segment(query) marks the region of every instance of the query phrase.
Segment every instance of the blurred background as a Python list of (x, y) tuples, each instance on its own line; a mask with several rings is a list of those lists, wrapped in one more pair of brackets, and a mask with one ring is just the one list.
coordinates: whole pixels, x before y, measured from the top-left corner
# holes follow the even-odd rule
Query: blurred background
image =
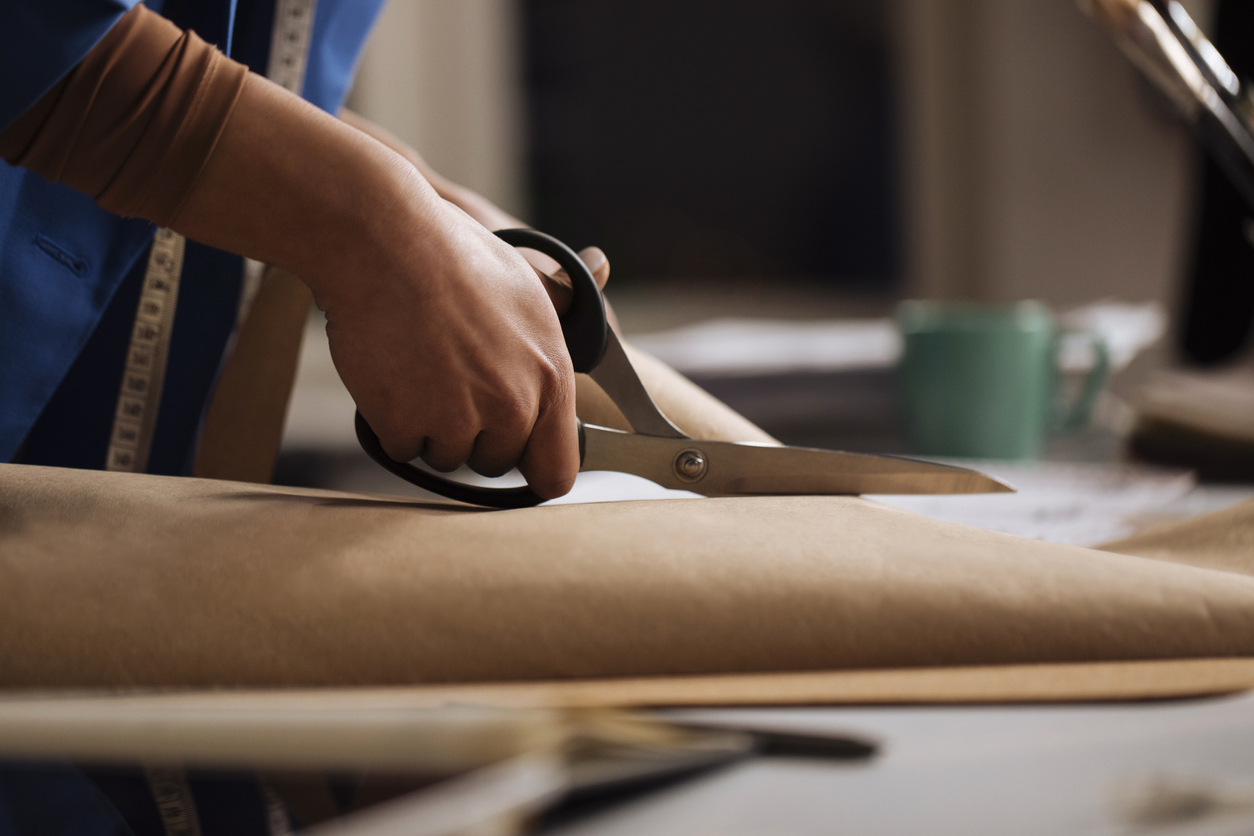
[[(576, 245), (595, 242), (612, 255), (616, 291), (686, 282), (809, 286), (816, 291), (1041, 299), (1071, 305), (1103, 296), (1171, 302), (1177, 294), (1194, 157), (1187, 137), (1158, 110), (1109, 36), (1068, 0), (787, 0), (771, 3), (704, 0), (618, 0), (589, 4), (565, 0), (392, 0), (379, 21), (349, 105), (410, 141), (439, 170)], [(1187, 3), (1197, 20), (1210, 21), (1210, 2)]]
[[(1240, 363), (1254, 303), (1254, 260), (1246, 251), (1224, 260), (1230, 286), (1215, 292), (1230, 320), (1224, 340), (1198, 349), (1198, 334), (1216, 334), (1212, 313), (1195, 311), (1205, 160), (1188, 133), (1102, 29), (1071, 0), (601, 0), (389, 0), (363, 60), (348, 105), (415, 146), (436, 169), (575, 247), (601, 245), (614, 267), (608, 291), (628, 338), (669, 362), (785, 442), (876, 452), (906, 452), (893, 368), (899, 348), (889, 317), (900, 299), (1042, 300), (1062, 316), (1106, 327), (1118, 369), (1088, 431), (1050, 444), (1048, 458), (1103, 461), (1126, 458), (1141, 393), (1164, 368)], [(280, 481), (376, 487), (347, 474), (358, 461), (346, 402), (312, 322), (280, 466)], [(1183, 4), (1243, 75), (1243, 20), (1216, 32), (1218, 15), (1250, 17), (1242, 0), (1192, 0)], [(338, 449), (338, 478), (326, 468)]]

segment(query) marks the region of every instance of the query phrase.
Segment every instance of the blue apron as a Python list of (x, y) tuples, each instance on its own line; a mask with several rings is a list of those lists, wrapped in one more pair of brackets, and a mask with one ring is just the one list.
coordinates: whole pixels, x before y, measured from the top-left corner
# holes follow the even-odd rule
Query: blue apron
[[(97, 207), (90, 197), (0, 162), (0, 460), (91, 469), (103, 468), (133, 320), (155, 227), (142, 220), (121, 218)], [(188, 241), (162, 396), (147, 472), (172, 475), (189, 474), (204, 413), (235, 326), (242, 283), (242, 261), (236, 256)], [(70, 70), (137, 0), (5, 0), (0, 8), (0, 128), (8, 125)], [(308, 101), (334, 114), (340, 108), (363, 44), (383, 0), (318, 0), (303, 93)], [(264, 75), (273, 17), (273, 0), (147, 0), (149, 6)]]

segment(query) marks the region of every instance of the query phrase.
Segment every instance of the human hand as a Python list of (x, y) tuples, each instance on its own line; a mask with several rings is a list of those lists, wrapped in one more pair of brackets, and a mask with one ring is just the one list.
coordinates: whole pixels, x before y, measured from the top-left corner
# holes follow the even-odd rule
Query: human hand
[(360, 271), (361, 286), (314, 294), (327, 313), (327, 332), (338, 372), (388, 455), (402, 462), (419, 456), (436, 470), (450, 471), (465, 463), (481, 475), (498, 476), (517, 465), (533, 489), (546, 499), (568, 492), (579, 466), (574, 407), (574, 379), (554, 306), (523, 257), (455, 207), (436, 199), (419, 224), (388, 254), (380, 252), (377, 264)]
[[(568, 309), (572, 299), (571, 280), (565, 270), (560, 268), (551, 258), (543, 257), (554, 266), (545, 272), (531, 257), (544, 255), (528, 248), (519, 248), (519, 252), (532, 266), (540, 278), (554, 308), (562, 316)], [(592, 275), (598, 287), (603, 290), (608, 280), (610, 272), (610, 265), (604, 253), (597, 247), (589, 247), (579, 251), (578, 255)]]
[[(545, 286), (521, 255), (452, 203), (442, 199), (411, 162), (373, 138), (333, 118), (265, 80), (250, 76), (236, 107), (181, 214), (176, 230), (191, 238), (284, 268), (305, 280), (327, 317), (332, 356), (342, 379), (387, 453), (400, 461), (420, 457), (445, 471), (466, 463), (483, 475), (499, 475), (516, 464), (536, 492), (547, 498), (566, 493), (579, 467), (573, 373), (554, 307)], [(603, 280), (607, 265), (595, 265)]]
[[(527, 226), (523, 222), (478, 193), (443, 177), (431, 167), (413, 147), (379, 125), (349, 110), (341, 111), (342, 122), (373, 138), (399, 154), (419, 171), (441, 197), (455, 205), (490, 231)], [(554, 259), (538, 251), (522, 247), (520, 252), (527, 261), (535, 269), (559, 314), (564, 314), (570, 303), (570, 280)], [(578, 253), (602, 290), (609, 276), (609, 264), (604, 253), (598, 247), (589, 247)]]

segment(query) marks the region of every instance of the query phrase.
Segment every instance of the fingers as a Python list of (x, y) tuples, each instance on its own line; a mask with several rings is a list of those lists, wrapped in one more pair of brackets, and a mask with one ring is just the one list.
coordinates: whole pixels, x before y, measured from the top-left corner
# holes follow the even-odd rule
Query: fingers
[(416, 458), (423, 452), (428, 440), (421, 435), (416, 435), (405, 431), (402, 426), (391, 421), (388, 416), (371, 409), (371, 405), (358, 400), (358, 407), (365, 420), (378, 439), (380, 445), (389, 458), (398, 462), (409, 462)]
[(515, 249), (536, 271), (542, 275), (549, 275), (557, 272), (561, 269), (559, 264), (551, 257), (537, 250), (532, 249), (528, 247), (519, 247)]
[(535, 272), (546, 292), (555, 311), (560, 315), (564, 315), (569, 308), (572, 296), (569, 279), (564, 271), (558, 270), (550, 275), (542, 272), (539, 268), (535, 268)]
[(518, 467), (532, 489), (543, 498), (550, 499), (567, 494), (573, 485), (579, 468), (578, 436), (575, 413), (573, 375), (568, 375), (557, 384), (561, 387), (553, 391), (539, 412)]
[[(570, 278), (564, 270), (557, 270), (546, 274), (540, 267), (533, 265), (546, 290), (555, 309), (559, 315), (565, 314), (571, 302), (571, 287)], [(604, 289), (610, 274), (610, 265), (603, 251), (597, 247), (589, 247), (580, 251), (578, 255), (592, 275), (599, 289)]]
[[(570, 284), (569, 278), (564, 270), (560, 268), (556, 261), (544, 254), (528, 248), (519, 248), (519, 251), (542, 279), (547, 280), (551, 278), (559, 288), (564, 287), (568, 292)], [(593, 276), (599, 289), (604, 289), (610, 274), (610, 266), (607, 258), (600, 247), (586, 247), (577, 254)]]
[(599, 247), (587, 247), (579, 252), (579, 256), (592, 274), (599, 288), (603, 290), (608, 280), (610, 273), (610, 265), (604, 252)]
[(522, 456), (538, 413), (538, 404), (520, 398), (515, 402), (481, 404), (476, 418), (451, 420), (446, 417), (437, 418), (432, 424), (433, 432), (429, 435), (421, 435), (419, 431), (376, 430), (382, 448), (396, 461), (411, 461), (418, 457), (436, 471), (448, 473), (466, 465), (476, 472), (489, 477), (501, 476), (516, 466)]
[(547, 397), (528, 398), (524, 395), (503, 395), (483, 404), (478, 419), (455, 422), (439, 420), (442, 435), (415, 438), (411, 433), (407, 439), (395, 431), (380, 435), (380, 441), (386, 452), (398, 462), (420, 458), (436, 472), (452, 472), (465, 465), (483, 476), (499, 477), (517, 466), (535, 491), (546, 499), (569, 492), (579, 466), (577, 432), (573, 432), (575, 423), (573, 400), (566, 385), (555, 375), (544, 383)]
[(440, 472), (452, 472), (462, 466), (470, 457), (474, 448), (475, 437), (466, 438), (462, 433), (449, 438), (441, 439), (428, 437), (424, 440), (424, 444), (420, 456), (431, 468)]
[(485, 429), (478, 434), (472, 451), (466, 462), (471, 469), (484, 476), (493, 477), (502, 475), (516, 466), (522, 456), (539, 411), (539, 400), (517, 395), (500, 401), (489, 419), (484, 422)]
[[(463, 214), (440, 202), (428, 214), (417, 214), (415, 226), (430, 225), (420, 245), (370, 251), (380, 262), (364, 272), (373, 284), (353, 284), (326, 309), (332, 357), (345, 383), (388, 454), (400, 462), (420, 456), (430, 467), (447, 472), (465, 464), (492, 477), (517, 465), (537, 493), (549, 499), (570, 489), (579, 466), (574, 399), (574, 376), (552, 300), (520, 254)], [(608, 273), (604, 256), (591, 251), (585, 256), (603, 280)]]

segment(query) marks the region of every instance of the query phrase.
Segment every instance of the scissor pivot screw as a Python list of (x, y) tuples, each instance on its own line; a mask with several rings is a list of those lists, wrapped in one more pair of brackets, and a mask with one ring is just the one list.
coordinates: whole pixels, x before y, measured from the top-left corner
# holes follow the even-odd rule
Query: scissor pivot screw
[(693, 449), (686, 449), (678, 454), (674, 462), (674, 471), (678, 478), (686, 482), (695, 482), (704, 477), (708, 468), (707, 460), (700, 451)]

